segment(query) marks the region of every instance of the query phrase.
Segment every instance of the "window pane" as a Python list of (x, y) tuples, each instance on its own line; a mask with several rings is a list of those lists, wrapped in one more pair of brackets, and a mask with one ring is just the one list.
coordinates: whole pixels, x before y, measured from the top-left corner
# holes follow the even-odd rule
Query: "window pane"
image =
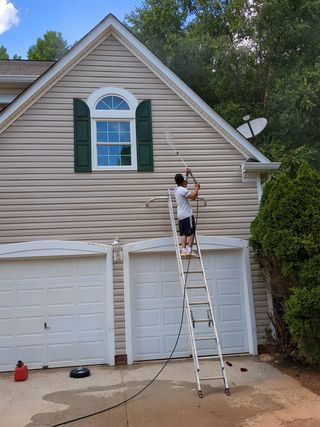
[(130, 108), (127, 102), (122, 98), (118, 96), (114, 96), (110, 95), (103, 98), (97, 103), (96, 108), (98, 110), (130, 110)]
[(108, 147), (106, 146), (99, 146), (97, 147), (98, 161), (98, 165), (101, 166), (107, 166), (108, 164)]
[(98, 121), (97, 124), (97, 132), (107, 132), (108, 128), (108, 122), (102, 121)]
[(128, 122), (119, 122), (120, 128), (120, 132), (130, 132), (130, 123)]
[(101, 100), (100, 100), (96, 106), (96, 109), (99, 110), (112, 110), (112, 97), (110, 96), (106, 96), (108, 97), (105, 97)]
[(108, 131), (111, 132), (119, 132), (119, 122), (108, 122)]
[(116, 155), (117, 157), (120, 153), (120, 146), (116, 145), (114, 146), (109, 146), (108, 148), (109, 154), (110, 156), (114, 156)]
[(124, 166), (130, 166), (131, 164), (131, 147), (129, 146), (122, 146), (121, 149), (121, 165)]

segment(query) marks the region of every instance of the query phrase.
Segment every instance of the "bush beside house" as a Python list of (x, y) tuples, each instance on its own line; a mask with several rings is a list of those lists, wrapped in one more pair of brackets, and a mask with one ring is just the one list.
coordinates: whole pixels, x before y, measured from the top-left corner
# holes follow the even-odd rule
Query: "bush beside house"
[(296, 345), (300, 354), (310, 363), (320, 363), (320, 234), (320, 175), (304, 162), (294, 178), (283, 172), (278, 174), (271, 182), (267, 183), (261, 203), (260, 211), (251, 227), (252, 236), (251, 243), (256, 253), (259, 262), (268, 280), (273, 298), (274, 306), (273, 322), (275, 326), (280, 351), (288, 356)]

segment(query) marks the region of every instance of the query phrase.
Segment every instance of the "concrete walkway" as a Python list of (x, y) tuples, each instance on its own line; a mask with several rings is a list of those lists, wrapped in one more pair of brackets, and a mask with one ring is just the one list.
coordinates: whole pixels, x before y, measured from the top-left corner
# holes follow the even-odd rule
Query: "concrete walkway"
[[(241, 427), (272, 427), (282, 426), (295, 427), (320, 427), (320, 397), (305, 389), (295, 380), (253, 357), (225, 358), (233, 364), (227, 370), (232, 395), (227, 398), (220, 380), (203, 386), (204, 398), (199, 400), (194, 382), (193, 362), (189, 360), (172, 361), (156, 381), (144, 393), (125, 405), (99, 415), (68, 424), (73, 427), (142, 427), (146, 426), (185, 427)], [(100, 410), (115, 404), (139, 391), (158, 371), (163, 364), (157, 362), (121, 367), (111, 367), (95, 366), (91, 367), (91, 376), (83, 379), (69, 379), (69, 369), (56, 369), (41, 371), (31, 371), (27, 382), (14, 383), (10, 373), (0, 374), (0, 425), (5, 427), (42, 426), (49, 426)], [(215, 376), (219, 374), (218, 362), (205, 361), (205, 368), (216, 366)], [(247, 372), (241, 372), (240, 368), (246, 368)]]

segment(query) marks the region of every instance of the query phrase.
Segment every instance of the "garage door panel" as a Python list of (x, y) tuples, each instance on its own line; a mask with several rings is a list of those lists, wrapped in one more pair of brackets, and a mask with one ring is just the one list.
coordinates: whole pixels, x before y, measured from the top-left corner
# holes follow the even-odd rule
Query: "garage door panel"
[(160, 318), (161, 320), (160, 310), (158, 309), (150, 308), (146, 308), (142, 310), (136, 309), (134, 313), (135, 324), (138, 329), (143, 328), (150, 327), (154, 326), (159, 327), (161, 326)]
[(46, 357), (46, 346), (43, 344), (33, 344), (27, 345), (16, 345), (14, 352), (14, 360), (16, 361), (21, 360), (28, 364), (28, 367), (33, 368), (41, 368), (43, 365), (43, 361)]
[(42, 337), (43, 335), (44, 329), (43, 324), (44, 326), (44, 317), (42, 316), (22, 316), (16, 318), (16, 333), (17, 337), (36, 337), (34, 336)]
[(9, 285), (8, 286), (6, 285), (2, 287), (0, 282), (0, 311), (1, 315), (5, 315), (6, 312), (11, 311), (14, 309), (15, 305), (15, 300), (16, 300), (14, 291), (10, 290)]
[(233, 304), (234, 305), (220, 305), (219, 308), (219, 314), (220, 312), (219, 321), (222, 322), (240, 322), (245, 320), (244, 317), (243, 308), (241, 305), (237, 305)]
[(144, 303), (146, 301), (152, 302), (153, 301), (158, 300), (159, 296), (159, 290), (157, 282), (154, 282), (148, 281), (146, 282), (139, 282), (139, 283), (136, 288), (135, 293), (135, 302), (138, 303), (141, 301)]
[(11, 338), (11, 336), (16, 334), (16, 322), (14, 318), (1, 318), (0, 321), (0, 342), (3, 342), (2, 338), (3, 339)]
[[(13, 347), (9, 346), (3, 346), (0, 343), (0, 370), (2, 371), (6, 371), (11, 369), (13, 357), (14, 357), (13, 351), (14, 351)], [(0, 342), (1, 343), (1, 339)]]
[(77, 357), (76, 352), (76, 343), (69, 342), (65, 343), (49, 343), (47, 348), (48, 354), (48, 366), (52, 366), (54, 364), (61, 366), (62, 365), (68, 365), (72, 364)]
[(103, 302), (104, 294), (104, 284), (103, 284), (96, 286), (90, 286), (90, 284), (86, 285), (80, 284), (78, 288), (78, 297), (77, 299), (79, 304), (87, 304), (85, 305), (92, 304), (101, 303), (102, 300)]
[[(24, 284), (24, 285), (20, 287), (22, 288), (17, 290), (16, 297), (16, 304), (18, 308), (34, 308), (38, 307), (42, 308), (45, 303), (45, 293), (43, 289), (44, 288), (39, 287), (35, 288), (31, 288)], [(23, 289), (24, 286), (27, 289)]]
[(80, 341), (78, 344), (78, 353), (79, 361), (83, 363), (101, 363), (105, 362), (106, 354), (105, 342), (102, 338), (101, 340), (92, 340)]
[(69, 305), (72, 306), (74, 305), (75, 295), (75, 291), (73, 287), (74, 286), (65, 286), (64, 282), (63, 285), (52, 287), (51, 286), (47, 288), (47, 304), (49, 307), (52, 306), (54, 307), (59, 306), (65, 306)]
[(95, 333), (104, 332), (105, 330), (105, 322), (106, 322), (104, 313), (93, 313), (91, 314), (87, 314), (79, 315), (78, 318), (78, 329), (79, 333), (86, 332)]
[(142, 337), (137, 336), (135, 340), (134, 348), (134, 352), (138, 360), (142, 360), (155, 359), (160, 358), (162, 354), (161, 336), (153, 336), (155, 335), (149, 336), (146, 335)]
[(180, 326), (182, 314), (182, 307), (178, 307), (176, 308), (165, 308), (163, 309), (164, 317), (164, 326), (167, 327), (173, 326), (175, 327)]
[[(175, 357), (184, 357), (189, 354), (189, 338), (185, 327), (180, 336), (178, 344), (175, 351)], [(172, 333), (171, 335), (167, 335), (164, 337), (165, 343), (165, 355), (168, 356), (170, 355), (175, 344), (176, 343), (177, 335), (176, 333)]]
[(226, 278), (224, 279), (217, 279), (217, 295), (220, 296), (241, 296), (241, 284), (239, 280), (237, 279)]
[(220, 340), (222, 345), (226, 350), (226, 352), (237, 352), (237, 349), (245, 347), (247, 344), (247, 338), (243, 331), (237, 331), (239, 332), (231, 331), (222, 331)]

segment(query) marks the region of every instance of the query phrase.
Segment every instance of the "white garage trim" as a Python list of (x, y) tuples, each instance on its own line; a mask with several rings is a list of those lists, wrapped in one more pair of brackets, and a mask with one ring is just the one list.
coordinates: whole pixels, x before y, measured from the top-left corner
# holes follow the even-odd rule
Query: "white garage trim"
[(0, 245), (0, 260), (8, 260), (42, 258), (69, 257), (93, 256), (104, 255), (106, 266), (106, 305), (107, 335), (106, 342), (107, 346), (106, 353), (106, 363), (114, 366), (115, 346), (114, 313), (113, 300), (114, 302), (113, 291), (113, 275), (112, 252), (112, 247), (107, 245), (92, 243), (72, 241), (67, 241), (51, 240), (49, 241), (38, 241), (9, 244)]
[[(197, 236), (201, 245), (202, 250), (222, 250), (239, 249), (241, 252), (241, 264), (243, 277), (244, 289), (244, 298), (247, 321), (247, 326), (249, 350), (250, 354), (257, 354), (257, 339), (253, 300), (250, 261), (248, 242), (245, 240), (223, 237), (207, 236)], [(132, 334), (131, 307), (130, 270), (130, 254), (135, 253), (144, 253), (175, 252), (173, 238), (167, 237), (156, 239), (143, 241), (124, 245), (123, 250), (124, 272), (124, 288), (125, 310), (126, 349), (128, 361), (128, 365), (133, 363)]]
[(70, 241), (48, 240), (50, 241), (35, 241), (0, 245), (0, 259), (9, 259), (26, 258), (37, 257), (68, 256), (90, 255), (107, 254), (112, 254), (112, 246), (93, 243)]

